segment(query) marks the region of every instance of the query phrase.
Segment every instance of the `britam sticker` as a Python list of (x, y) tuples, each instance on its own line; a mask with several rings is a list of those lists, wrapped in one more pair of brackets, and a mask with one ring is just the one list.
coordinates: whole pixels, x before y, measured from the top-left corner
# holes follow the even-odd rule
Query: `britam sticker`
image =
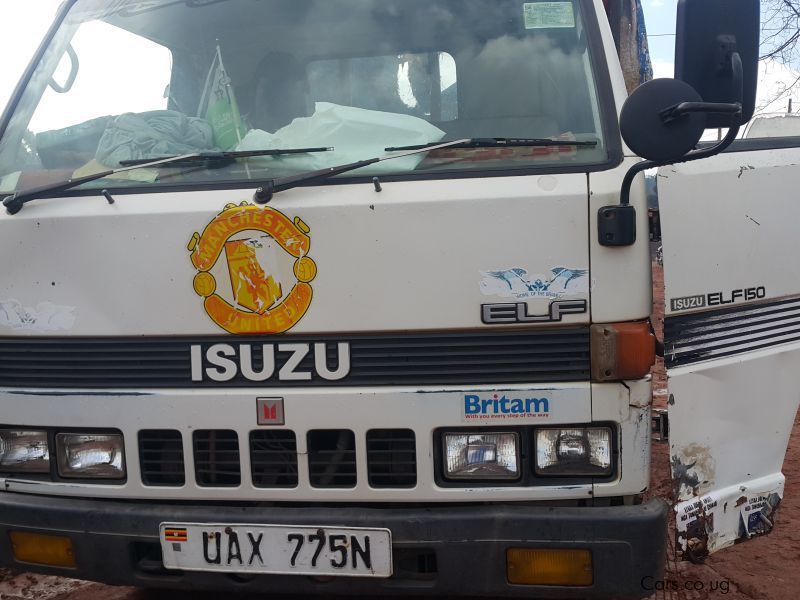
[(227, 332), (237, 334), (282, 333), (294, 327), (305, 314), (311, 304), (313, 293), (310, 283), (316, 276), (317, 266), (308, 255), (310, 247), (310, 228), (298, 217), (291, 219), (273, 208), (256, 206), (245, 202), (240, 205), (230, 204), (209, 223), (202, 233), (194, 233), (188, 245), (192, 264), (197, 270), (193, 283), (195, 292), (202, 297), (205, 311), (216, 324)]
[(588, 270), (559, 267), (552, 268), (549, 275), (530, 275), (526, 269), (517, 267), (507, 269), (481, 272), (480, 289), (483, 295), (524, 300), (535, 298), (558, 299), (567, 296), (573, 296), (587, 294), (589, 290)]
[(541, 393), (536, 394), (521, 392), (504, 392), (476, 393), (464, 393), (462, 401), (462, 417), (464, 421), (510, 421), (524, 419), (546, 419), (550, 417), (550, 398)]
[(575, 28), (575, 20), (572, 2), (535, 2), (535, 3), (523, 3), (524, 21), (525, 29), (558, 28)]

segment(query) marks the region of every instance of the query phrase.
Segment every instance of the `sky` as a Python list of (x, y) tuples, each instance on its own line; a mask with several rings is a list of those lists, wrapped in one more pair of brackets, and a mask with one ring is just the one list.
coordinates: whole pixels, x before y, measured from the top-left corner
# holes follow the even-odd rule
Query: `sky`
[[(0, 0), (0, 21), (4, 28), (3, 45), (5, 49), (3, 59), (0, 63), (0, 107), (4, 107), (18, 79), (46, 31), (58, 7), (60, 0)], [(654, 72), (656, 77), (671, 77), (673, 72), (675, 20), (677, 0), (643, 0)], [(773, 98), (782, 87), (796, 80), (800, 74), (777, 63), (762, 63), (760, 68), (759, 99), (759, 113), (785, 112), (789, 97), (784, 97), (770, 105), (766, 106), (766, 99)], [(795, 106), (800, 107), (800, 88), (793, 94)], [(85, 107), (76, 106), (63, 109), (79, 111)]]
[[(648, 40), (655, 77), (674, 77), (674, 52), (676, 21), (677, 0), (642, 0), (648, 35)], [(768, 114), (785, 112), (788, 106), (788, 99), (792, 97), (795, 110), (800, 110), (800, 86), (791, 94), (786, 95), (779, 93), (799, 78), (800, 73), (773, 61), (760, 62), (759, 77), (759, 91), (756, 114)]]

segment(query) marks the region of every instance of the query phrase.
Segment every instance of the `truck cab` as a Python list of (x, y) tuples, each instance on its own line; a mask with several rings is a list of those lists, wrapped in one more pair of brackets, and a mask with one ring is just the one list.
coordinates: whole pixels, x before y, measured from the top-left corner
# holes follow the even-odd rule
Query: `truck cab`
[[(518, 597), (646, 597), (643, 581), (663, 572), (669, 511), (678, 514), (678, 549), (690, 559), (770, 531), (783, 489), (781, 465), (797, 401), (790, 365), (798, 359), (791, 332), (793, 264), (756, 269), (789, 242), (763, 222), (780, 218), (765, 205), (761, 185), (774, 187), (770, 200), (790, 212), (791, 149), (745, 148), (733, 153), (697, 145), (709, 114), (745, 122), (755, 59), (748, 43), (754, 2), (740, 0), (713, 32), (691, 30), (698, 1), (680, 3), (690, 19), (679, 34), (687, 49), (724, 33), (722, 79), (739, 81), (739, 92), (705, 98), (677, 79), (643, 86), (629, 98), (614, 30), (602, 1), (368, 0), (66, 0), (0, 120), (0, 244), (5, 251), (0, 294), (0, 565), (124, 585), (323, 594), (459, 594)], [(649, 496), (652, 403), (650, 369), (661, 346), (670, 370), (671, 452), (677, 495), (670, 503)], [(663, 341), (653, 333), (651, 258), (643, 166), (659, 167), (668, 315)], [(776, 398), (768, 411), (751, 407), (766, 384)], [(744, 432), (759, 439), (759, 451), (742, 449)], [(760, 230), (741, 216), (759, 213)], [(719, 233), (720, 205), (728, 221)]]

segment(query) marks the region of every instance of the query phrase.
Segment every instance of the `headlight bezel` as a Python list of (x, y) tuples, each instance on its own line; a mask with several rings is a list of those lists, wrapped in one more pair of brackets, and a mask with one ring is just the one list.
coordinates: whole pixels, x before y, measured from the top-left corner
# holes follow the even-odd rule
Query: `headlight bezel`
[[(440, 427), (433, 430), (434, 479), (437, 486), (441, 488), (452, 488), (549, 487), (563, 485), (586, 485), (594, 483), (612, 483), (619, 477), (619, 423), (600, 421), (579, 423), (528, 425), (506, 426)], [(536, 470), (536, 432), (541, 429), (583, 429), (586, 428), (610, 428), (610, 449), (611, 467), (609, 475), (590, 475), (538, 474)], [(447, 479), (444, 466), (446, 462), (445, 434), (480, 434), (515, 433), (519, 434), (520, 477), (512, 480)]]
[(36, 427), (24, 427), (2, 426), (0, 429), (0, 438), (4, 434), (16, 434), (39, 435), (43, 437), (47, 453), (47, 457), (46, 462), (40, 459), (38, 460), (39, 464), (27, 468), (23, 466), (18, 467), (0, 464), (0, 473), (7, 474), (12, 477), (22, 476), (26, 477), (37, 478), (49, 475), (52, 469), (53, 457), (51, 440), (46, 428)]
[[(53, 451), (52, 455), (54, 460), (56, 473), (60, 481), (78, 482), (79, 481), (95, 483), (104, 482), (121, 483), (127, 479), (127, 464), (124, 435), (119, 431), (95, 431), (79, 429), (71, 430), (58, 430), (53, 433)], [(65, 469), (66, 445), (63, 440), (69, 437), (97, 438), (118, 438), (119, 442), (118, 448), (121, 464), (121, 471), (119, 476), (111, 476), (94, 474), (90, 471), (71, 474)]]
[[(32, 426), (0, 424), (0, 430), (9, 431), (34, 431), (46, 433), (49, 453), (49, 467), (47, 471), (34, 472), (12, 471), (0, 467), (0, 478), (16, 479), (26, 481), (79, 484), (88, 484), (110, 486), (117, 486), (126, 484), (128, 480), (128, 466), (127, 445), (125, 436), (121, 430), (111, 428)], [(122, 478), (104, 478), (88, 476), (62, 476), (59, 469), (59, 454), (56, 439), (59, 434), (87, 435), (92, 436), (117, 435), (121, 437), (123, 465), (124, 469)]]
[[(618, 455), (616, 429), (613, 425), (605, 423), (591, 423), (589, 424), (567, 425), (555, 425), (536, 427), (533, 432), (531, 464), (535, 478), (544, 478), (548, 480), (559, 479), (587, 479), (593, 481), (606, 481), (611, 480), (616, 476)], [(587, 432), (591, 430), (608, 430), (609, 438), (609, 467), (605, 470), (592, 471), (588, 469), (581, 471), (568, 472), (566, 467), (559, 471), (555, 469), (548, 471), (540, 469), (538, 457), (539, 447), (539, 433), (546, 431), (556, 431), (561, 432), (583, 430)]]
[[(509, 484), (517, 482), (523, 477), (522, 444), (522, 437), (520, 432), (505, 428), (489, 432), (479, 428), (472, 431), (465, 431), (443, 430), (440, 437), (442, 461), (441, 469), (445, 481), (459, 483), (463, 485), (482, 482)], [(468, 436), (466, 449), (470, 447), (469, 437), (478, 438), (488, 436), (514, 436), (514, 449), (516, 456), (516, 472), (511, 476), (485, 477), (471, 477), (467, 475), (457, 475), (449, 473), (448, 464), (447, 442), (448, 436)], [(483, 441), (488, 446), (491, 442)], [(478, 444), (477, 438), (474, 445)]]

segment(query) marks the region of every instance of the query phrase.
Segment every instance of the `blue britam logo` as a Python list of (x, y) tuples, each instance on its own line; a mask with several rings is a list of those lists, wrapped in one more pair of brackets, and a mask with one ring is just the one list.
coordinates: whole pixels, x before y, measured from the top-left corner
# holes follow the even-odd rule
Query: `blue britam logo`
[(545, 397), (533, 398), (509, 396), (504, 394), (495, 393), (488, 397), (483, 397), (477, 394), (465, 394), (463, 401), (463, 415), (466, 420), (476, 419), (507, 420), (531, 418), (531, 417), (546, 418), (550, 416), (550, 400)]

